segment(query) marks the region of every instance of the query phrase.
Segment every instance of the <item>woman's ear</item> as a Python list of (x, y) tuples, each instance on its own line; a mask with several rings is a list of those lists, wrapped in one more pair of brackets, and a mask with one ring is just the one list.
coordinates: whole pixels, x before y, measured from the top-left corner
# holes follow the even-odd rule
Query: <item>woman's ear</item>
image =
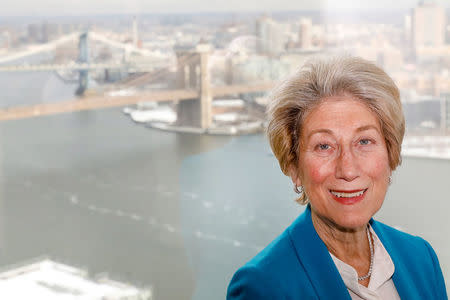
[(292, 164), (288, 167), (288, 172), (289, 176), (291, 179), (295, 187), (296, 186), (300, 186), (302, 185), (301, 182), (298, 170), (296, 166)]

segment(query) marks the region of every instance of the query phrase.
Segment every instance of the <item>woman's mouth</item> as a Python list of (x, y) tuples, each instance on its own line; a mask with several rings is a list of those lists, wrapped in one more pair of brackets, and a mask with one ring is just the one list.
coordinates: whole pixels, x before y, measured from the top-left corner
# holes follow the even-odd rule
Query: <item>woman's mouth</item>
[(366, 190), (368, 189), (363, 189), (359, 190), (344, 191), (338, 190), (330, 190), (331, 196), (332, 194), (333, 199), (342, 204), (347, 205), (351, 205), (356, 203), (360, 201), (364, 198)]

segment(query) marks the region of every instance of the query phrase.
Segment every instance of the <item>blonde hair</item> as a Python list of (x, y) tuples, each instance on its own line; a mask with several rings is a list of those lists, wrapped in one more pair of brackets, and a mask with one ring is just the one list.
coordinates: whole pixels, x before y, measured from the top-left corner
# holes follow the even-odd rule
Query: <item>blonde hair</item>
[[(279, 84), (271, 93), (267, 112), (268, 116), (268, 124), (267, 133), (272, 150), (277, 159), (284, 174), (289, 176), (289, 168), (296, 167), (299, 157), (300, 135), (305, 115), (318, 105), (322, 99), (334, 96), (348, 95), (360, 100), (367, 105), (369, 109), (375, 113), (379, 120), (387, 149), (390, 169), (394, 170), (401, 162), (401, 146), (405, 129), (405, 122), (398, 88), (390, 77), (380, 68), (373, 63), (358, 57), (339, 57), (314, 59), (309, 61), (294, 74)], [(308, 200), (304, 192), (297, 201), (302, 204), (306, 204)]]

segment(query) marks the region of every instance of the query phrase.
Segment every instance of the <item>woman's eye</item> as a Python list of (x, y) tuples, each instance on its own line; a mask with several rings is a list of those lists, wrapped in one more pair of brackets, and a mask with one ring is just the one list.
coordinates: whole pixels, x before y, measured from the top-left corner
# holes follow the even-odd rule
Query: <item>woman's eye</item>
[(362, 145), (368, 145), (372, 142), (368, 139), (362, 139), (358, 142)]
[(330, 145), (326, 144), (320, 144), (317, 146), (319, 150), (329, 150), (331, 148)]

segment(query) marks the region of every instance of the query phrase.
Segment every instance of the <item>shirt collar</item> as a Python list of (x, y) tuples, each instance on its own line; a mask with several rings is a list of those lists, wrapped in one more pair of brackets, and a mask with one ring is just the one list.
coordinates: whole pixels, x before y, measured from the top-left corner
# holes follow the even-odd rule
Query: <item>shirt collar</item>
[[(374, 260), (372, 272), (369, 283), (368, 290), (375, 291), (388, 280), (390, 280), (395, 271), (395, 267), (391, 258), (375, 232), (369, 224), (370, 232), (371, 232), (374, 244)], [(358, 283), (357, 277), (358, 277), (356, 270), (351, 266), (340, 260), (332, 254), (330, 254), (347, 288), (357, 294), (360, 294), (360, 289), (365, 287)]]

